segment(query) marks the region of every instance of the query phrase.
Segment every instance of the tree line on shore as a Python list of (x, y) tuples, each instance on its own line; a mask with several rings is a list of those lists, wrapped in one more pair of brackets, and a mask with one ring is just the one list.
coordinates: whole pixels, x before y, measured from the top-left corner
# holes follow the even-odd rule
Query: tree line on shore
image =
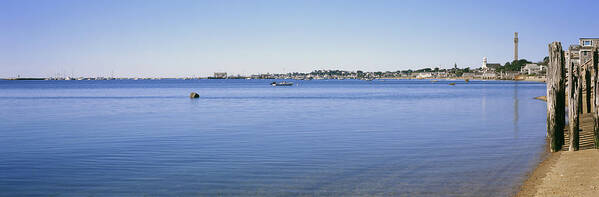
[[(468, 73), (476, 71), (482, 69), (480, 68), (471, 69), (470, 67), (458, 68), (456, 64), (454, 64), (454, 67), (450, 69), (446, 69), (437, 67), (433, 68), (430, 67), (418, 69), (412, 69), (392, 71), (383, 71), (367, 72), (360, 70), (355, 71), (333, 70), (315, 70), (309, 73), (302, 73), (298, 72), (288, 73), (284, 75), (291, 76), (303, 76), (307, 75), (316, 76), (339, 76), (344, 77), (351, 76), (361, 78), (372, 76), (381, 77), (389, 76), (410, 75), (413, 73), (430, 73), (428, 72), (437, 73), (449, 73), (454, 74), (459, 77), (463, 75), (463, 73)], [(525, 59), (521, 59), (507, 62), (502, 66), (500, 66), (494, 71), (499, 72), (515, 72), (519, 71), (527, 64), (534, 63)], [(549, 60), (547, 56), (541, 61), (535, 63), (541, 65), (547, 65)]]

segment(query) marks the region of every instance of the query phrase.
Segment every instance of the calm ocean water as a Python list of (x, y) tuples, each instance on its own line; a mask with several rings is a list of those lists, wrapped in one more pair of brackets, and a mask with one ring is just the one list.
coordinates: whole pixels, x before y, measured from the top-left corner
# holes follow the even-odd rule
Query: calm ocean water
[[(471, 81), (468, 85), (459, 80), (455, 86), (448, 85), (449, 81), (432, 82), (427, 80), (341, 81), (295, 81), (296, 87), (271, 87), (268, 80), (116, 80), (112, 81), (0, 81), (0, 196), (314, 196), (508, 196), (514, 193), (538, 161), (544, 149), (546, 104), (532, 97), (545, 95), (545, 83), (498, 81)], [(202, 98), (193, 100), (187, 97), (191, 91), (198, 92)]]

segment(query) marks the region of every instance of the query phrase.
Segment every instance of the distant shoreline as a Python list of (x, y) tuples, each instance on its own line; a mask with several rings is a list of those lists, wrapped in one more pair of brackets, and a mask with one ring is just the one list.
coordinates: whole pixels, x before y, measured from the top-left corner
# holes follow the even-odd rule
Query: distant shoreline
[[(42, 78), (0, 78), (0, 80), (27, 80), (50, 81), (90, 81), (117, 80), (173, 80), (177, 79), (182, 80), (221, 80), (225, 79), (209, 78), (104, 78), (100, 79), (90, 78), (64, 79)], [(312, 80), (457, 80), (455, 81), (464, 80), (477, 80), (500, 81), (521, 81), (540, 82), (545, 83), (545, 79), (539, 78), (513, 79), (491, 79), (469, 78), (377, 78), (373, 79), (309, 79)], [(262, 80), (300, 80), (298, 79), (272, 78), (259, 79)], [(233, 78), (236, 79), (246, 79), (244, 78)], [(246, 80), (252, 80), (251, 78)]]
[(46, 80), (46, 78), (1, 78), (0, 80)]

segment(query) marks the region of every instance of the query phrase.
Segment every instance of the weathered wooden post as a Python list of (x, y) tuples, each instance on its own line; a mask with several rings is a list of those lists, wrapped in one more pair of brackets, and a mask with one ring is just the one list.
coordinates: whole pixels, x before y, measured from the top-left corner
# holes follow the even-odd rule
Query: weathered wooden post
[[(594, 92), (593, 90), (594, 97), (594, 101), (595, 107), (599, 106), (599, 79), (596, 77), (599, 77), (599, 54), (598, 50), (595, 46), (592, 50), (592, 61), (591, 66), (593, 69), (594, 77), (593, 75), (594, 81)], [(594, 132), (593, 133), (594, 145), (596, 149), (599, 149), (599, 109), (595, 108), (594, 108), (592, 113), (593, 115), (594, 124), (593, 128)]]
[(569, 151), (577, 151), (579, 148), (579, 115), (582, 108), (582, 99), (581, 95), (582, 89), (581, 78), (581, 74), (579, 66), (577, 66), (572, 62), (568, 62), (568, 84), (567, 88), (568, 104), (569, 131)]
[[(591, 102), (592, 104), (591, 95), (591, 75), (590, 71), (591, 71), (590, 65), (587, 65), (584, 69), (583, 67), (583, 72), (580, 72), (579, 70), (580, 75), (583, 75), (579, 78), (582, 78), (583, 84), (580, 85), (583, 86), (584, 86), (585, 100), (586, 105), (582, 106), (583, 107), (584, 107), (586, 112), (589, 113), (591, 113)], [(582, 103), (579, 105), (583, 105)]]
[(559, 151), (564, 143), (565, 106), (564, 69), (564, 52), (560, 42), (552, 42), (549, 46), (549, 60), (547, 76), (547, 135), (549, 139), (550, 150), (553, 152)]
[(595, 113), (596, 110), (597, 112), (597, 106), (595, 101), (597, 96), (596, 89), (597, 73), (597, 65), (592, 62), (591, 63), (589, 67), (589, 71), (590, 75), (589, 74), (590, 80), (590, 92), (591, 96), (590, 99), (591, 99), (590, 103), (591, 109), (589, 112), (590, 113)]

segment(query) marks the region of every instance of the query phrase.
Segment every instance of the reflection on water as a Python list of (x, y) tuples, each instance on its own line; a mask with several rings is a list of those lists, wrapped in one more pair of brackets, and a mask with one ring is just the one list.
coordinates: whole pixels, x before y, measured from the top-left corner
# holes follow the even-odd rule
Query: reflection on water
[[(435, 84), (425, 80), (344, 81), (294, 81), (299, 86), (285, 87), (271, 87), (268, 80), (116, 80), (112, 81), (0, 81), (0, 196), (56, 195), (61, 196), (278, 196), (286, 195), (363, 196), (506, 196), (514, 192), (528, 170), (533, 167), (543, 149), (545, 129), (545, 103), (531, 99), (545, 93), (545, 85), (540, 83), (501, 81), (474, 81), (448, 86), (445, 80)], [(191, 100), (186, 97), (192, 91), (200, 93), (201, 99)]]
[(514, 138), (517, 138), (518, 136), (518, 99), (518, 81), (517, 81), (515, 82), (514, 83), (514, 92), (513, 96), (514, 104), (514, 119), (513, 123), (514, 127)]

